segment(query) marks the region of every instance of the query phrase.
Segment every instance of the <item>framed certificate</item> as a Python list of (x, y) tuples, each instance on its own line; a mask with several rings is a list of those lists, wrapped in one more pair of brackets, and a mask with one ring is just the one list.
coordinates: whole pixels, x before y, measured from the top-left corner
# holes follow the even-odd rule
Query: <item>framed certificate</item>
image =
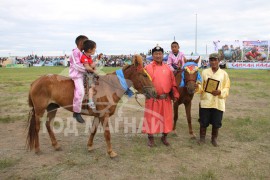
[(217, 90), (219, 85), (220, 81), (210, 78), (208, 78), (206, 84), (205, 88), (205, 92), (212, 93), (212, 91)]

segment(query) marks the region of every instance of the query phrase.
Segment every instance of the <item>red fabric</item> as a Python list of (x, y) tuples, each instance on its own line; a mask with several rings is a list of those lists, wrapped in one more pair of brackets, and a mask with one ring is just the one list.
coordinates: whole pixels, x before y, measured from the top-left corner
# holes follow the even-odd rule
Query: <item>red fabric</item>
[[(145, 101), (145, 105), (144, 120), (142, 130), (143, 133), (153, 134), (158, 133), (168, 133), (172, 131), (173, 123), (173, 118), (172, 103), (170, 97), (166, 99), (161, 99), (155, 100), (152, 98)], [(145, 67), (146, 71), (148, 72), (152, 79), (153, 84), (156, 90), (158, 95), (164, 94), (165, 93), (169, 93), (173, 88), (174, 97), (179, 98), (179, 93), (178, 93), (174, 75), (167, 64), (158, 65), (156, 62), (153, 62)]]
[(92, 58), (90, 57), (92, 56), (89, 57), (84, 54), (83, 54), (80, 60), (80, 62), (84, 64), (89, 64), (90, 66), (93, 62)]
[(185, 66), (191, 71), (193, 71), (195, 68), (195, 66), (193, 65), (189, 66)]
[(252, 53), (250, 50), (246, 55), (251, 56), (251, 57), (255, 58), (260, 54), (256, 52)]

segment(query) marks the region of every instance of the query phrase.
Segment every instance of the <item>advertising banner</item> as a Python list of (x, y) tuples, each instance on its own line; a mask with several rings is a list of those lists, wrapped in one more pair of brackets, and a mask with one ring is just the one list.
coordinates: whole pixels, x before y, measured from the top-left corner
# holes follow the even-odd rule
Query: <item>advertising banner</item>
[(270, 62), (227, 62), (226, 65), (227, 68), (232, 69), (270, 69)]
[(237, 60), (241, 60), (242, 58), (242, 42), (238, 41), (240, 40), (230, 41), (221, 41), (217, 40), (219, 41), (213, 41), (214, 49), (214, 51), (219, 53), (221, 60), (221, 61), (226, 60), (233, 60), (233, 61)]
[(268, 41), (243, 41), (243, 59), (247, 61), (253, 60), (262, 61), (267, 60), (268, 52)]

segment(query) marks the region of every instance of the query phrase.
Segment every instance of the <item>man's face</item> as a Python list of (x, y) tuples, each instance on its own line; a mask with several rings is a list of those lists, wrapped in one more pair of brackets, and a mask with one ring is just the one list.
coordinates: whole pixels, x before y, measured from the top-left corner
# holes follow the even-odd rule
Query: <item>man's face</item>
[(163, 53), (160, 51), (155, 51), (152, 56), (153, 56), (153, 61), (160, 62), (158, 63), (162, 62), (163, 58)]
[(253, 47), (252, 50), (253, 53), (257, 51), (257, 48), (255, 47)]
[(211, 58), (209, 59), (210, 65), (212, 68), (216, 68), (216, 70), (219, 66), (219, 59), (217, 58)]

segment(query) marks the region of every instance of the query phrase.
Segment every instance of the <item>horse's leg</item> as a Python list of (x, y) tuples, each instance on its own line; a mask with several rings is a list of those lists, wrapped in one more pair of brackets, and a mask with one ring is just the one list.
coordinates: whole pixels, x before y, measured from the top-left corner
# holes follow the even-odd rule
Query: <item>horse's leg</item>
[(112, 146), (110, 141), (111, 135), (110, 136), (109, 122), (108, 124), (109, 119), (109, 115), (105, 115), (102, 119), (101, 117), (101, 122), (103, 126), (104, 130), (104, 135), (107, 145), (107, 152), (111, 158), (113, 158), (117, 156), (117, 152), (116, 154), (112, 149)]
[(36, 132), (35, 141), (35, 152), (36, 154), (40, 153), (39, 137), (40, 123), (40, 119), (43, 115), (45, 111), (45, 109), (39, 109), (41, 110), (36, 110), (35, 115), (35, 122), (36, 120), (35, 127)]
[(178, 102), (174, 102), (173, 107), (174, 105), (174, 120), (173, 131), (176, 135), (176, 125), (178, 118), (178, 113), (179, 103)]
[(87, 146), (88, 146), (88, 150), (89, 152), (93, 150), (93, 140), (95, 135), (100, 121), (99, 118), (95, 117), (92, 124), (91, 134), (89, 138)]
[(183, 104), (185, 105), (185, 107), (186, 115), (189, 129), (189, 133), (191, 137), (191, 139), (195, 139), (196, 137), (197, 136), (193, 133), (191, 119), (191, 102)]
[[(50, 104), (47, 108), (47, 116), (46, 127), (50, 137), (52, 144), (52, 145), (56, 151), (62, 150), (61, 149), (61, 145), (60, 147), (55, 137), (54, 133), (51, 128), (50, 124), (51, 122), (55, 117), (57, 111), (57, 107), (56, 109), (52, 108), (49, 107), (51, 107)], [(59, 107), (58, 104), (57, 106)]]

